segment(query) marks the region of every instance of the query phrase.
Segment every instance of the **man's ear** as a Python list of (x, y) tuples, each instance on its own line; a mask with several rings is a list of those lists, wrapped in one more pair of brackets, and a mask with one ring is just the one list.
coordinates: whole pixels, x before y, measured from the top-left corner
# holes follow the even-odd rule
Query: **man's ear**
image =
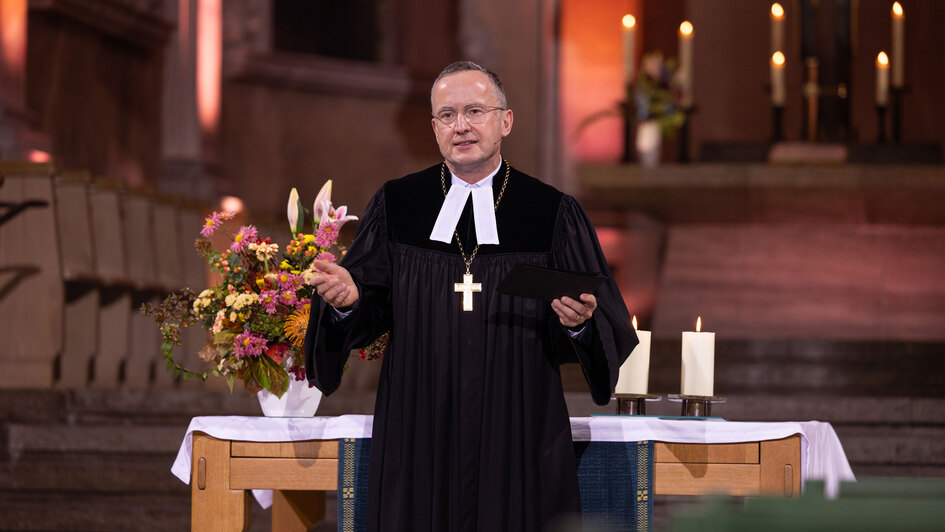
[(511, 131), (513, 122), (513, 111), (510, 109), (502, 112), (502, 119), (501, 128), (502, 136), (505, 137), (509, 135)]

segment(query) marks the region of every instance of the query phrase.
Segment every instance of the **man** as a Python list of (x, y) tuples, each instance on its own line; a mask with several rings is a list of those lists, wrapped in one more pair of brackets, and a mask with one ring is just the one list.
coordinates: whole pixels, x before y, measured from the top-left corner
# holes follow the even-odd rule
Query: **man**
[[(625, 306), (609, 272), (591, 225), (574, 199), (514, 169), (500, 155), (501, 142), (511, 131), (513, 118), (499, 77), (472, 62), (460, 62), (447, 66), (431, 88), (432, 128), (445, 163), (385, 184), (368, 205), (356, 237), (340, 265), (320, 263), (316, 285), (323, 302), (313, 311), (305, 342), (306, 368), (309, 380), (328, 395), (338, 387), (349, 350), (367, 345), (386, 331), (390, 331), (376, 398), (369, 477), (368, 529), (374, 531), (525, 531), (546, 529), (556, 516), (581, 512), (569, 420), (558, 369), (561, 362), (580, 362), (596, 403), (607, 404), (621, 365), (636, 343)], [(496, 286), (514, 266), (521, 263), (565, 270), (607, 273), (609, 279), (593, 294), (582, 294), (579, 300), (563, 297), (550, 303), (497, 293)]]

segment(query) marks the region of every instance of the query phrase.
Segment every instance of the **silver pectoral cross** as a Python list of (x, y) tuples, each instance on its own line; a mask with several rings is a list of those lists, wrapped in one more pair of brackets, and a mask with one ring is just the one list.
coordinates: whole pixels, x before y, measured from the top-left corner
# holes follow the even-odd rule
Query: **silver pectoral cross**
[(473, 309), (472, 292), (482, 292), (481, 283), (473, 283), (473, 278), (472, 274), (468, 273), (463, 275), (464, 281), (461, 283), (454, 283), (454, 292), (463, 292), (463, 311), (472, 311)]

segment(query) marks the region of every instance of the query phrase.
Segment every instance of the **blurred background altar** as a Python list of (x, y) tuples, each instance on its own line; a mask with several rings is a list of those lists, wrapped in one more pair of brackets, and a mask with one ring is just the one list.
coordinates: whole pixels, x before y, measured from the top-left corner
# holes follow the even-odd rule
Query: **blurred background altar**
[[(184, 285), (202, 290), (208, 277), (192, 246), (204, 216), (224, 203), (286, 243), (285, 204), (293, 186), (310, 202), (326, 179), (334, 180), (333, 201), (357, 215), (383, 182), (440, 162), (430, 126), (429, 88), (440, 68), (456, 59), (472, 59), (502, 76), (516, 121), (502, 152), (514, 166), (576, 196), (589, 213), (630, 310), (653, 335), (649, 389), (654, 395), (679, 393), (681, 331), (692, 331), (697, 317), (716, 335), (715, 391), (727, 400), (712, 412), (729, 420), (821, 420), (833, 424), (857, 476), (945, 477), (945, 115), (945, 3), (932, 0), (798, 0), (364, 0), (1, 0), (0, 10), (0, 291), (0, 530), (187, 529), (190, 491), (168, 471), (191, 415), (260, 414), (257, 399), (220, 381), (181, 382), (165, 371), (157, 328), (134, 309)], [(339, 392), (323, 399), (318, 414), (372, 413), (379, 363), (353, 359)], [(566, 367), (562, 373), (572, 417), (614, 411), (592, 405), (579, 368)], [(179, 357), (199, 366), (200, 332), (189, 331)], [(651, 413), (678, 414), (678, 403), (650, 403)], [(265, 512), (257, 512), (253, 530), (265, 530)], [(655, 138), (643, 125), (657, 122)]]

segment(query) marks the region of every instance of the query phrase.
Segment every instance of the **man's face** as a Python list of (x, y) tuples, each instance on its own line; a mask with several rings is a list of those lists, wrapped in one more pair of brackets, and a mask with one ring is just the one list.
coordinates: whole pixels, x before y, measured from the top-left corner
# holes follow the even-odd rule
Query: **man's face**
[[(512, 112), (508, 110), (495, 110), (500, 104), (495, 90), (487, 74), (477, 71), (465, 71), (449, 75), (441, 79), (432, 92), (433, 114), (449, 109), (456, 113), (456, 118), (452, 125), (445, 125), (436, 118), (432, 118), (432, 125), (439, 148), (450, 169), (457, 177), (477, 180), (486, 176), (499, 165), (501, 140), (510, 133), (512, 124)], [(472, 106), (479, 106), (487, 110), (485, 120), (478, 124), (470, 124), (464, 112)]]

